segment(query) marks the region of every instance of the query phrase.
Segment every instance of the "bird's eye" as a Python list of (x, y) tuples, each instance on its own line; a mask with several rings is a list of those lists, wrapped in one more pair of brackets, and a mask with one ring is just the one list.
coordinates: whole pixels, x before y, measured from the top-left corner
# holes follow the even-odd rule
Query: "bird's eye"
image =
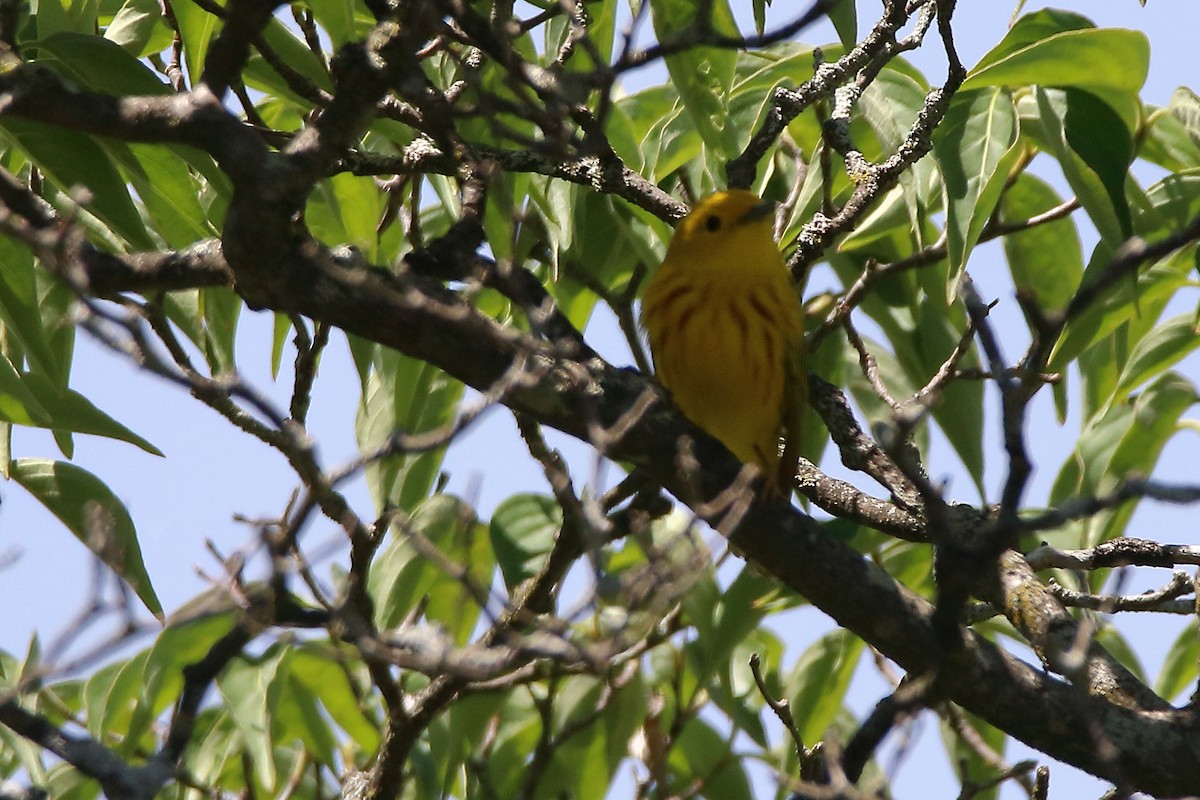
[(717, 231), (721, 226), (721, 220), (715, 215), (713, 215), (708, 217), (705, 222), (705, 226), (708, 231), (713, 232)]

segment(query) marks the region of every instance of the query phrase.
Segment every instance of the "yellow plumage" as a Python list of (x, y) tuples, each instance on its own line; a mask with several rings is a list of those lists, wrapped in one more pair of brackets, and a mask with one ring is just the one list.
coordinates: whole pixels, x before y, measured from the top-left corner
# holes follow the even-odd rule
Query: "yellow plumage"
[[(793, 465), (780, 463), (779, 442), (785, 423), (797, 419), (807, 374), (802, 362), (803, 308), (772, 235), (773, 205), (744, 190), (731, 190), (716, 193), (701, 202), (678, 224), (663, 263), (648, 283), (642, 301), (641, 321), (647, 333), (658, 379), (670, 391), (675, 404), (690, 420), (715, 437), (743, 462), (758, 465), (772, 484), (779, 486), (779, 473)], [(794, 442), (800, 431), (793, 429), (787, 433)]]

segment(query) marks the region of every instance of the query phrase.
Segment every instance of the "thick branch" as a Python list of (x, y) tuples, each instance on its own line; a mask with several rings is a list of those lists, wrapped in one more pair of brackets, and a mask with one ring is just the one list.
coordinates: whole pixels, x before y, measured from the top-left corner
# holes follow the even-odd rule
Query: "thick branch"
[(89, 289), (100, 297), (122, 292), (148, 293), (214, 286), (232, 286), (233, 274), (222, 255), (220, 241), (212, 239), (199, 242), (179, 251), (136, 253), (125, 255), (114, 255), (93, 249), (84, 254)]
[(1047, 546), (1040, 547), (1027, 554), (1026, 559), (1032, 569), (1039, 570), (1057, 568), (1076, 570), (1087, 570), (1135, 565), (1157, 567), (1171, 567), (1184, 564), (1200, 565), (1200, 547), (1193, 545), (1172, 545), (1134, 538), (1121, 538), (1108, 541), (1088, 550), (1060, 550)]

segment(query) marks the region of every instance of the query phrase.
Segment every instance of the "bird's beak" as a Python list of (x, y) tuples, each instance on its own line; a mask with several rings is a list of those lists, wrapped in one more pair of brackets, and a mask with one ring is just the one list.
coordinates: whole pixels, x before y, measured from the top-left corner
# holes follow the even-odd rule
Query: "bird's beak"
[(764, 201), (747, 210), (739, 220), (739, 223), (746, 223), (755, 221), (773, 216), (778, 204), (774, 201)]

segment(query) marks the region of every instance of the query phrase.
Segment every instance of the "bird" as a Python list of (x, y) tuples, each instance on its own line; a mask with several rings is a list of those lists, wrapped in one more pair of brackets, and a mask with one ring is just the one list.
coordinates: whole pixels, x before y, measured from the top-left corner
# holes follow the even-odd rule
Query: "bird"
[[(800, 405), (807, 393), (807, 373), (803, 357), (804, 308), (773, 236), (774, 205), (746, 189), (718, 191), (699, 202), (677, 225), (661, 265), (648, 281), (641, 302), (641, 323), (647, 335), (656, 376), (685, 417), (718, 440), (743, 463), (757, 465), (771, 488), (781, 490), (792, 485), (799, 432)], [(788, 457), (781, 459), (780, 437), (786, 427)]]

